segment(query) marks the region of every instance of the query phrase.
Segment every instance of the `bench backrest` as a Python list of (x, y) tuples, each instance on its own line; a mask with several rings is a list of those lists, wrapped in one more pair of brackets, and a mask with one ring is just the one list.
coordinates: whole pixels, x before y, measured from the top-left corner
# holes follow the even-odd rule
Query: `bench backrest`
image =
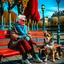
[(42, 30), (30, 30), (29, 32), (32, 38), (44, 38), (44, 31)]
[(0, 30), (0, 39), (3, 38), (9, 38), (10, 32), (9, 30)]
[(0, 46), (4, 46), (8, 45), (9, 41), (10, 43), (10, 37), (9, 39), (10, 35), (10, 31), (8, 30), (0, 30)]
[(30, 30), (29, 32), (31, 36), (31, 38), (35, 39), (37, 41), (42, 41), (42, 38), (43, 40), (45, 36), (44, 35), (44, 31), (42, 30)]
[[(0, 46), (4, 46), (8, 45), (9, 41), (10, 43), (10, 37), (9, 39), (10, 35), (9, 37), (10, 33), (10, 31), (8, 30), (0, 30)], [(29, 32), (31, 36), (31, 38), (35, 38), (34, 39), (36, 38), (37, 41), (39, 37), (40, 38), (44, 38), (44, 31), (42, 30), (30, 30)]]

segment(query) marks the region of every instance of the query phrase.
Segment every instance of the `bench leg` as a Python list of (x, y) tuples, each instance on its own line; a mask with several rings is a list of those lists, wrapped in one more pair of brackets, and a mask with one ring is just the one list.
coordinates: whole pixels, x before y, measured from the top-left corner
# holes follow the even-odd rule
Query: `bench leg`
[(40, 58), (45, 57), (45, 50), (44, 49), (40, 49), (39, 52), (39, 56)]
[(41, 54), (39, 49), (39, 57), (41, 57)]
[(59, 56), (61, 56), (61, 51), (60, 47), (56, 48), (58, 49)]

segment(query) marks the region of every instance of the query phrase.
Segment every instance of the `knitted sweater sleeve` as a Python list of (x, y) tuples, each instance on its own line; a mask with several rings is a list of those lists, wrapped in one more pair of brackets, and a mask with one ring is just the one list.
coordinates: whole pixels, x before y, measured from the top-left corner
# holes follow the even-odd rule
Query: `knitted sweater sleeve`
[(25, 24), (22, 28), (22, 26), (18, 24), (15, 24), (15, 26), (19, 34), (26, 35), (27, 33), (26, 26)]

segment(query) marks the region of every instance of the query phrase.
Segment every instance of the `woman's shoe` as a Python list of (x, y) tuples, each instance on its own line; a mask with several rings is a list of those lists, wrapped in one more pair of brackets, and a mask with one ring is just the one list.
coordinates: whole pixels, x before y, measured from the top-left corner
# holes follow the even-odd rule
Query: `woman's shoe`
[(47, 58), (43, 61), (47, 62)]
[(39, 58), (35, 59), (34, 58), (34, 62), (40, 63), (44, 62)]
[(53, 59), (53, 62), (55, 62), (55, 59)]
[(28, 61), (30, 60), (25, 59), (27, 60), (24, 60), (24, 63), (27, 64), (32, 64)]

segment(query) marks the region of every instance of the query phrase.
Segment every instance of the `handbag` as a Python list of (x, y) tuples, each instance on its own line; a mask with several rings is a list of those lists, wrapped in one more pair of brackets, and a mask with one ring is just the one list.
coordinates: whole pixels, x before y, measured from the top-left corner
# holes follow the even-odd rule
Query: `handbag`
[(10, 35), (11, 40), (17, 40), (18, 36), (18, 34), (12, 33)]
[(11, 40), (17, 40), (18, 36), (18, 33), (15, 27), (16, 26), (13, 26), (11, 32), (10, 31), (10, 36)]

